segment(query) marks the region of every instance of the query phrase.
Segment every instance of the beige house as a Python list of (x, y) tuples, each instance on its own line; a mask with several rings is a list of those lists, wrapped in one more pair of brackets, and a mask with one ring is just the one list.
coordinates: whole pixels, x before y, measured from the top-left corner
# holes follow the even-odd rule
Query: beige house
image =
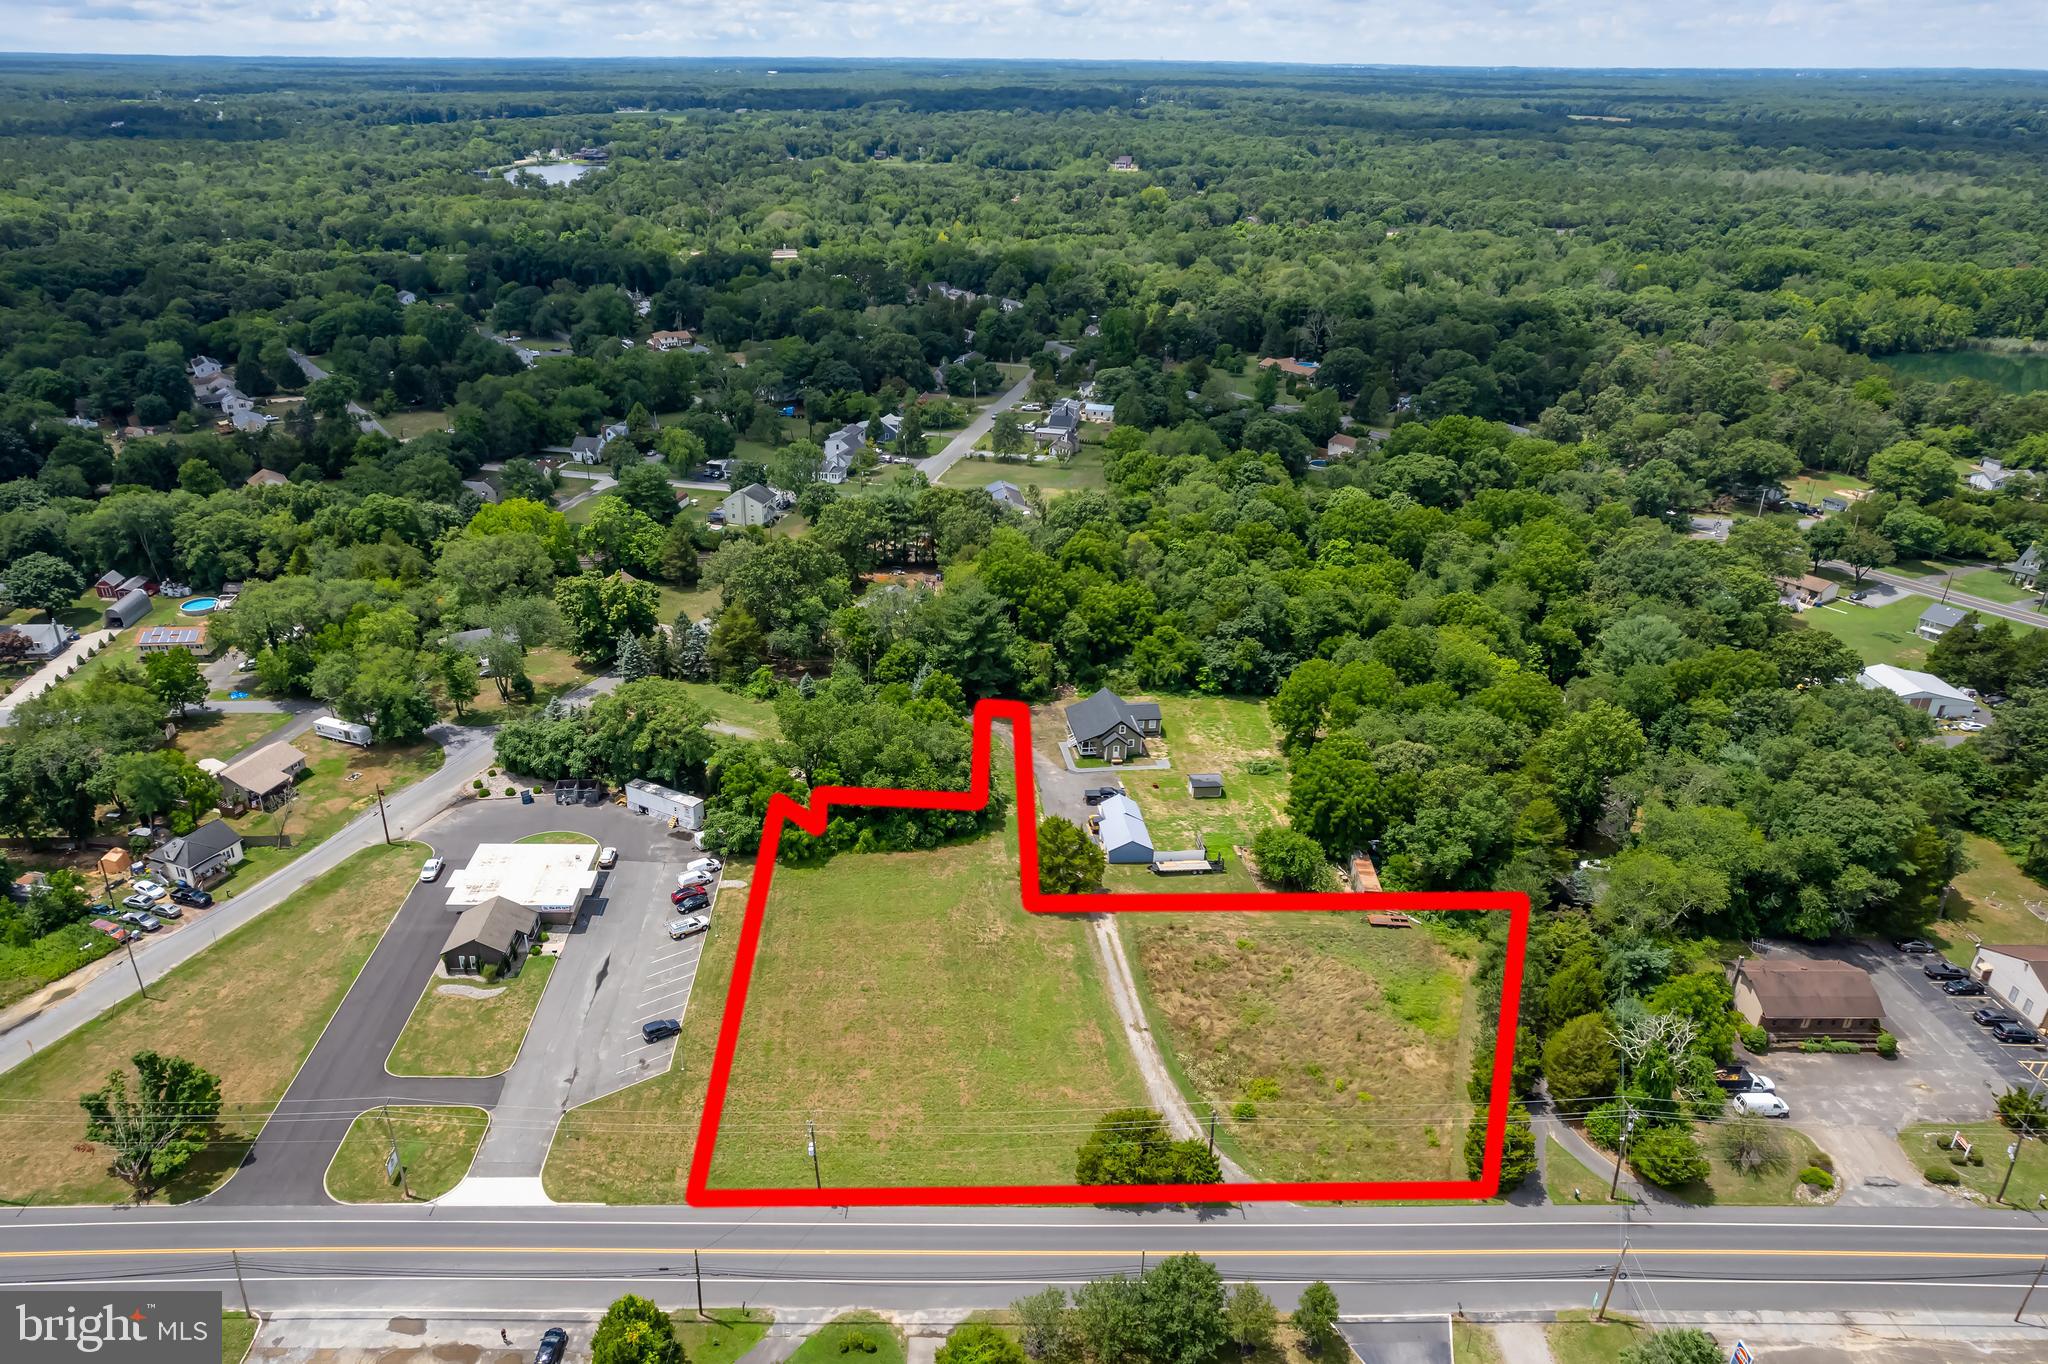
[(1841, 1041), (1873, 1042), (1884, 1027), (1882, 1007), (1868, 973), (1850, 963), (1825, 959), (1770, 960), (1748, 959), (1737, 962), (1733, 983), (1735, 1010), (1749, 1023), (1764, 1029), (1773, 1042), (1825, 1037)]
[(305, 770), (307, 760), (304, 754), (288, 743), (281, 742), (268, 745), (223, 768), (217, 775), (224, 800), (237, 805), (273, 809), (288, 798), (298, 774)]

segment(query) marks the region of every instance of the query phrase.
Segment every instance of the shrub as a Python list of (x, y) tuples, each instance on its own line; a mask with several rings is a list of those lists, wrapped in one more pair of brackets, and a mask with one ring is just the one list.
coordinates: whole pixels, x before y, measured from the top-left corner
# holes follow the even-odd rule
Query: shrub
[(1659, 1127), (1640, 1134), (1633, 1140), (1630, 1151), (1630, 1163), (1644, 1178), (1661, 1187), (1672, 1188), (1705, 1180), (1712, 1169), (1707, 1157), (1689, 1132), (1681, 1128)]
[(471, 786), (474, 790), (481, 792), (485, 790), (485, 782), (480, 778), (472, 780)]
[(1969, 1155), (1961, 1150), (1954, 1150), (1949, 1157), (1951, 1165), (1958, 1166), (1962, 1166), (1968, 1163)]
[(1996, 1099), (1996, 1106), (2000, 1119), (2009, 1129), (2037, 1131), (2048, 1126), (2048, 1104), (2029, 1090), (2013, 1087)]
[(1967, 1158), (1970, 1165), (1980, 1167), (1985, 1164), (1985, 1158), (1981, 1148), (1973, 1147), (1968, 1154)]
[(1587, 1114), (1584, 1126), (1587, 1137), (1604, 1150), (1613, 1151), (1618, 1147), (1624, 1119), (1623, 1104), (1618, 1100), (1610, 1100), (1597, 1106)]
[(1898, 1052), (1898, 1045), (1896, 1037), (1888, 1032), (1880, 1032), (1875, 1043), (1875, 1049), (1878, 1055), (1886, 1059), (1892, 1059), (1896, 1057)]
[(1769, 1036), (1766, 1030), (1760, 1026), (1748, 1024), (1739, 1025), (1738, 1032), (1743, 1046), (1752, 1053), (1758, 1055), (1768, 1054), (1769, 1046)]
[(1800, 1052), (1810, 1054), (1842, 1054), (1858, 1052), (1862, 1049), (1856, 1043), (1837, 1040), (1824, 1036), (1819, 1038), (1809, 1039), (1800, 1043)]
[(1931, 1184), (1945, 1186), (1960, 1185), (1961, 1177), (1954, 1169), (1941, 1165), (1928, 1165), (1923, 1170), (1923, 1176)]
[(1833, 1189), (1835, 1184), (1834, 1175), (1813, 1165), (1801, 1170), (1798, 1177), (1800, 1183), (1824, 1192)]

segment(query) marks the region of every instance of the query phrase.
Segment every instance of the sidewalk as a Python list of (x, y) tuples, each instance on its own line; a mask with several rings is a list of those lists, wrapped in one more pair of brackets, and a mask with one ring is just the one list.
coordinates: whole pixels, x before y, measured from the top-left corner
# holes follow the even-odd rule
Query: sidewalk
[(39, 696), (67, 676), (108, 642), (116, 637), (118, 631), (102, 629), (84, 634), (24, 681), (0, 702), (0, 727), (11, 725), (15, 708)]

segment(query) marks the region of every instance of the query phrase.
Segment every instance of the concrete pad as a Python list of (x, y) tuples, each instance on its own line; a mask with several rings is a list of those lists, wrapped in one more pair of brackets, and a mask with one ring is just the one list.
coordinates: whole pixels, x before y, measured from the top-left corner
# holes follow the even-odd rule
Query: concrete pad
[(1402, 1321), (1340, 1321), (1337, 1328), (1355, 1355), (1365, 1364), (1453, 1364), (1449, 1318), (1436, 1318)]
[(500, 1177), (471, 1175), (435, 1201), (442, 1206), (470, 1206), (499, 1207), (552, 1205), (553, 1201), (545, 1194), (540, 1177)]

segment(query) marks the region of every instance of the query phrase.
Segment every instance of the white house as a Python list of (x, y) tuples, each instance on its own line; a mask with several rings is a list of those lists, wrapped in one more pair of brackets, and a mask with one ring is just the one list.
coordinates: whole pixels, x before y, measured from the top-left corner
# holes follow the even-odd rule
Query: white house
[(1868, 667), (1858, 674), (1858, 683), (1867, 689), (1886, 689), (1913, 708), (1925, 711), (1936, 718), (1968, 716), (1974, 712), (1975, 702), (1961, 691), (1932, 674), (1880, 664)]
[(1940, 603), (1929, 604), (1918, 618), (1915, 633), (1920, 637), (1931, 641), (1940, 639), (1945, 633), (1959, 625), (1967, 618), (1968, 612), (1960, 608)]
[(1033, 516), (1034, 510), (1023, 492), (1013, 483), (1002, 479), (988, 483), (985, 490), (999, 508), (1025, 516)]
[(1149, 864), (1153, 857), (1153, 842), (1138, 806), (1125, 795), (1115, 794), (1104, 798), (1097, 808), (1097, 833), (1107, 861), (1112, 864)]
[(2001, 945), (1979, 944), (1971, 964), (1971, 975), (1985, 984), (2015, 1016), (2037, 1028), (2048, 1022), (2048, 947), (2033, 945)]
[(148, 859), (173, 881), (199, 886), (243, 860), (242, 836), (223, 821), (216, 818), (200, 825), (189, 834), (171, 839), (159, 847)]
[(773, 492), (762, 484), (755, 483), (733, 492), (718, 505), (727, 526), (771, 526), (780, 516), (781, 510)]

